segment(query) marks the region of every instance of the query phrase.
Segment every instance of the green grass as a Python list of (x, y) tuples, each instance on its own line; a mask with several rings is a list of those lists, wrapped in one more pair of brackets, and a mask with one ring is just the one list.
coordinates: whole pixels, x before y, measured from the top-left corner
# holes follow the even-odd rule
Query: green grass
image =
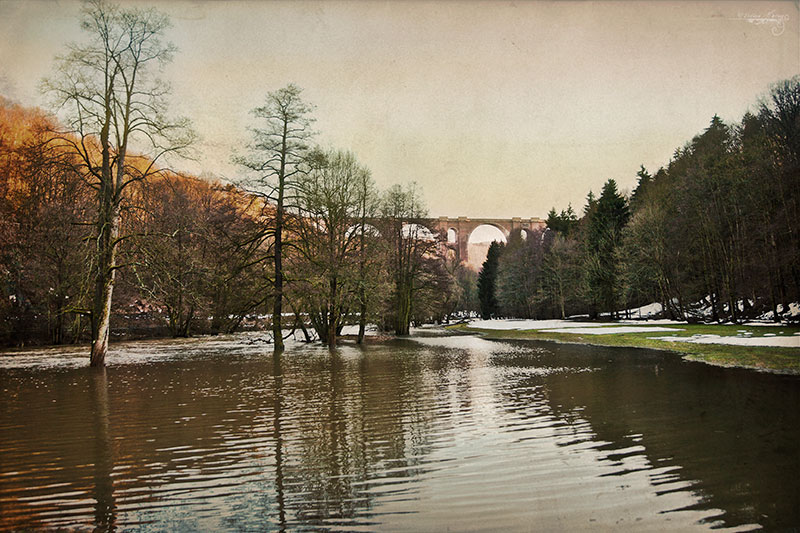
[[(752, 333), (752, 337), (760, 337), (767, 333), (778, 335), (794, 335), (800, 328), (793, 326), (752, 326), (730, 325), (686, 324), (666, 325), (683, 331), (658, 331), (635, 333), (599, 334), (561, 333), (538, 330), (496, 330), (473, 328), (463, 325), (451, 326), (449, 329), (478, 333), (490, 339), (530, 339), (607, 346), (637, 347), (664, 350), (683, 354), (686, 359), (717, 365), (747, 368), (790, 374), (800, 374), (800, 348), (788, 347), (768, 347), (713, 344), (698, 344), (658, 340), (647, 337), (666, 336), (688, 337), (699, 334), (713, 334), (723, 336), (734, 336), (743, 329)], [(626, 324), (607, 323), (602, 326), (618, 326)]]

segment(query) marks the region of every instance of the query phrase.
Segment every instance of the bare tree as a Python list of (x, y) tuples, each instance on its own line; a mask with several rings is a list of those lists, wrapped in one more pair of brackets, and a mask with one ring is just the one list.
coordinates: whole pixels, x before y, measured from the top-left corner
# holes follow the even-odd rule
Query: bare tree
[(56, 344), (77, 340), (81, 331), (80, 311), (86, 308), (87, 286), (85, 273), (81, 271), (89, 248), (85, 240), (83, 227), (76, 223), (86, 219), (94, 204), (91, 192), (73, 170), (74, 157), (51, 140), (52, 121), (45, 119), (42, 113), (11, 104), (0, 96), (0, 283), (2, 294), (0, 308), (0, 340), (17, 344), (46, 339)]
[[(360, 165), (352, 153), (332, 151), (315, 157), (313, 168), (301, 181), (300, 198), (300, 216), (297, 221), (299, 236), (298, 248), (302, 255), (304, 299), (308, 304), (308, 315), (321, 340), (331, 347), (336, 347), (338, 334), (354, 302), (364, 303), (363, 289), (366, 266), (363, 255), (368, 235), (373, 228), (365, 222), (375, 214), (369, 211), (376, 203), (376, 196), (369, 171)], [(360, 305), (360, 312), (365, 316), (366, 306)]]
[(390, 246), (388, 267), (393, 279), (394, 289), (388, 314), (397, 335), (408, 335), (414, 307), (414, 297), (423, 287), (421, 280), (424, 270), (426, 257), (436, 253), (438, 243), (431, 230), (424, 225), (427, 212), (416, 184), (412, 183), (404, 189), (399, 185), (393, 185), (384, 195), (381, 210), (381, 233)]
[[(163, 32), (169, 27), (169, 18), (154, 9), (124, 8), (96, 0), (85, 4), (80, 27), (89, 35), (86, 43), (69, 45), (67, 54), (57, 57), (57, 73), (43, 82), (43, 90), (51, 96), (55, 107), (63, 111), (68, 129), (61, 138), (78, 157), (80, 172), (97, 193), (94, 265), (95, 291), (93, 302), (91, 366), (103, 366), (108, 346), (110, 319), (119, 244), (125, 238), (120, 233), (121, 211), (126, 208), (129, 186), (161, 171), (156, 163), (167, 153), (185, 150), (195, 138), (185, 119), (171, 120), (167, 117), (166, 99), (170, 87), (158, 78), (161, 67), (172, 59), (175, 47), (162, 41)], [(134, 149), (143, 155), (134, 155)]]
[(151, 302), (158, 302), (165, 311), (164, 315), (173, 337), (189, 337), (193, 321), (206, 310), (204, 289), (208, 278), (209, 261), (204, 257), (206, 244), (200, 235), (207, 212), (204, 208), (206, 196), (211, 193), (209, 184), (203, 181), (170, 176), (162, 180), (153, 180), (141, 194), (144, 198), (142, 202), (141, 238), (133, 239), (130, 249), (134, 254), (134, 260), (130, 262), (137, 290)]
[(310, 114), (313, 108), (301, 99), (302, 90), (292, 83), (285, 87), (268, 94), (264, 105), (253, 110), (253, 114), (264, 122), (263, 127), (252, 129), (253, 136), (248, 155), (234, 158), (237, 162), (253, 171), (254, 176), (247, 184), (252, 191), (262, 195), (275, 206), (275, 216), (265, 233), (272, 238), (272, 258), (274, 262), (273, 297), (274, 298), (272, 324), (275, 351), (282, 351), (284, 347), (282, 332), (282, 317), (284, 293), (284, 268), (283, 263), (285, 227), (287, 210), (295, 209), (296, 205), (299, 178), (304, 174), (310, 139), (312, 135)]
[(380, 235), (375, 227), (368, 223), (378, 215), (381, 199), (369, 171), (358, 174), (356, 185), (358, 192), (359, 206), (357, 211), (356, 224), (358, 231), (358, 250), (359, 262), (358, 277), (359, 325), (357, 343), (362, 344), (365, 337), (368, 313), (375, 302), (382, 296), (381, 285), (381, 262), (382, 256), (379, 244)]

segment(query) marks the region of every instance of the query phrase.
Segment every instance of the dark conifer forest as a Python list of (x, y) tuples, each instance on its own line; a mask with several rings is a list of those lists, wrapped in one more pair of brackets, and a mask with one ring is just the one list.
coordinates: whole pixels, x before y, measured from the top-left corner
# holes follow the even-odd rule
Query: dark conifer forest
[(619, 317), (623, 310), (654, 303), (661, 303), (664, 317), (692, 321), (737, 322), (749, 317), (764, 316), (778, 320), (789, 313), (791, 303), (800, 301), (800, 245), (798, 241), (798, 204), (800, 193), (800, 76), (774, 84), (765, 97), (737, 123), (729, 125), (713, 115), (707, 128), (674, 152), (670, 162), (653, 171), (640, 167), (636, 187), (628, 196), (621, 192), (615, 179), (607, 179), (598, 193), (589, 192), (580, 218), (571, 206), (548, 213), (546, 231), (523, 236), (513, 234), (497, 258), (493, 256), (485, 267), (495, 288), (496, 305), (481, 292), (481, 310), (492, 310), (491, 316), (538, 318), (558, 318), (578, 314)]

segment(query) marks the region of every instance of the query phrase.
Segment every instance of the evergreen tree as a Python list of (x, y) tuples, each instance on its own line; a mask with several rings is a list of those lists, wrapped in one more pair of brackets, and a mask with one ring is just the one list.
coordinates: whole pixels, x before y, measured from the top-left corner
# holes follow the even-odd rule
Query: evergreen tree
[(555, 208), (551, 208), (546, 223), (548, 228), (564, 235), (570, 235), (578, 225), (578, 219), (570, 203), (565, 211), (562, 209), (560, 213), (556, 213)]
[(636, 189), (632, 192), (630, 203), (631, 211), (636, 213), (642, 201), (642, 197), (646, 192), (653, 179), (644, 166), (642, 164), (639, 171), (637, 172), (638, 182)]
[[(628, 221), (629, 215), (627, 201), (618, 191), (615, 180), (611, 179), (605, 183), (600, 197), (587, 216), (589, 217), (586, 246), (587, 246), (587, 274), (590, 293), (592, 301), (601, 310), (616, 312), (620, 301), (621, 288), (619, 286), (620, 277), (618, 255), (622, 230)], [(592, 314), (596, 314), (597, 307)]]
[(548, 214), (546, 221), (547, 227), (548, 228), (554, 231), (559, 231), (560, 223), (560, 218), (554, 207), (552, 207)]
[(488, 253), (478, 277), (478, 294), (480, 305), (481, 315), (483, 319), (489, 319), (497, 314), (498, 306), (496, 296), (496, 283), (499, 259), (505, 246), (501, 243), (496, 241), (491, 243)]
[(587, 195), (586, 204), (584, 208), (584, 214), (583, 212), (584, 217), (587, 217), (593, 212), (597, 205), (597, 200), (593, 192), (591, 189)]
[(544, 253), (544, 245), (541, 231), (537, 230), (530, 233), (527, 239), (522, 238), (521, 232), (513, 232), (504, 248), (498, 262), (494, 293), (500, 314), (507, 317), (533, 318), (537, 316), (537, 302), (541, 288), (541, 281), (542, 260)]
[(772, 150), (770, 160), (774, 170), (768, 180), (777, 204), (771, 216), (771, 223), (775, 225), (777, 242), (781, 242), (781, 260), (783, 273), (776, 273), (778, 288), (782, 295), (784, 312), (790, 301), (796, 301), (800, 296), (800, 233), (797, 222), (800, 218), (800, 75), (775, 84), (771, 89), (770, 94), (761, 103), (759, 115)]

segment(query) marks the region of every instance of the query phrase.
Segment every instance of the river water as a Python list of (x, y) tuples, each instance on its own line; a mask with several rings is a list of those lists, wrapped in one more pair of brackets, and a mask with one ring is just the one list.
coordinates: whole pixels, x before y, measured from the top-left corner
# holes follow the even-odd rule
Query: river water
[(776, 529), (800, 525), (800, 379), (689, 363), (672, 354), (636, 349), (605, 348), (526, 341), (489, 341), (478, 337), (429, 334), (361, 347), (345, 345), (334, 352), (318, 346), (293, 345), (277, 360), (258, 335), (114, 344), (105, 370), (88, 369), (85, 349), (63, 348), (0, 355), (0, 528), (171, 531), (267, 530), (444, 531), (706, 530), (711, 528)]

